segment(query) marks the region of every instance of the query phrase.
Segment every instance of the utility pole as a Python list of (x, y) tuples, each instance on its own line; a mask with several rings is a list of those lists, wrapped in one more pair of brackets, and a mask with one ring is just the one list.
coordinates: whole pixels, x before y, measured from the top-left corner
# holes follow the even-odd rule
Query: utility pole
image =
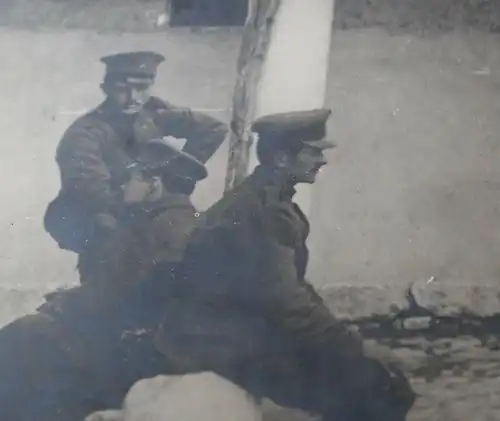
[[(256, 118), (267, 114), (306, 110), (324, 107), (327, 93), (327, 84), (331, 52), (331, 46), (335, 0), (282, 0), (281, 5), (276, 15), (266, 60), (263, 67), (257, 93)], [(313, 186), (303, 184), (298, 187), (295, 199), (306, 215), (310, 216), (313, 190)], [(250, 163), (250, 168), (255, 164), (255, 155), (253, 155), (254, 161)]]
[[(247, 18), (244, 24), (243, 37), (237, 64), (237, 78), (233, 96), (229, 140), (229, 154), (225, 185), (225, 192), (230, 191), (244, 180), (255, 163), (255, 157), (253, 151), (253, 138), (249, 128), (254, 119), (266, 114), (312, 109), (324, 106), (326, 91), (334, 13), (334, 0), (248, 0), (248, 5), (239, 0), (218, 0), (223, 7), (216, 7), (220, 15), (216, 20), (225, 21), (224, 10), (230, 10), (229, 5), (235, 11), (228, 23), (234, 26), (240, 26), (247, 5)], [(181, 0), (166, 0), (166, 11), (172, 22), (178, 20), (181, 25), (203, 25), (203, 17), (214, 3), (210, 0), (199, 0), (188, 2)], [(297, 198), (306, 214), (310, 207), (311, 189), (300, 187)], [(209, 27), (213, 17), (205, 16)]]
[[(238, 76), (233, 101), (233, 112), (231, 124), (230, 153), (226, 184), (226, 191), (230, 190), (244, 179), (256, 163), (252, 140), (248, 129), (254, 119), (267, 114), (305, 110), (323, 107), (325, 103), (331, 46), (332, 31), (334, 15), (334, 0), (252, 0), (245, 28), (238, 64)], [(310, 186), (298, 188), (297, 200), (306, 214), (309, 213), (312, 193)]]
[(228, 167), (225, 182), (225, 192), (230, 191), (244, 180), (248, 173), (251, 149), (253, 142), (253, 138), (249, 128), (255, 116), (257, 97), (257, 91), (272, 34), (272, 29), (275, 17), (279, 9), (282, 0), (249, 0), (248, 16), (244, 27), (242, 43), (237, 64), (237, 78), (233, 98), (232, 113), (230, 126)]

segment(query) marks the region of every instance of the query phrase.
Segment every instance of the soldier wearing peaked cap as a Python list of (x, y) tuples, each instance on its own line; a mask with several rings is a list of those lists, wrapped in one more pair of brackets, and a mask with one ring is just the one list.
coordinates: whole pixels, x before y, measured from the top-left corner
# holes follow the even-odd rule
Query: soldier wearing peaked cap
[(169, 359), (187, 371), (212, 370), (240, 385), (258, 398), (266, 396), (282, 406), (294, 407), (321, 415), (324, 421), (342, 420), (347, 421), (403, 421), (415, 398), (413, 391), (403, 374), (392, 366), (392, 355), (387, 362), (374, 358), (359, 336), (351, 332), (336, 319), (315, 289), (305, 278), (308, 256), (306, 242), (310, 223), (293, 200), (296, 183), (314, 183), (320, 168), (327, 163), (324, 152), (335, 145), (326, 138), (326, 125), (331, 110), (317, 109), (261, 117), (254, 123), (252, 129), (258, 135), (257, 152), (260, 164), (244, 182), (205, 212), (203, 221), (194, 229), (185, 251), (182, 283), (176, 285), (175, 300), (170, 303), (156, 339), (157, 348)]
[(106, 65), (106, 74), (117, 79), (121, 77), (125, 81), (130, 82), (134, 80), (138, 83), (152, 83), (157, 73), (157, 69), (160, 64), (165, 61), (165, 57), (158, 53), (147, 51), (134, 51), (136, 52), (122, 53), (101, 57), (101, 61)]
[[(144, 289), (148, 285), (145, 281), (158, 264), (165, 262), (171, 263), (182, 259), (182, 251), (192, 227), (197, 221), (198, 213), (191, 201), (190, 195), (185, 192), (193, 184), (207, 177), (208, 173), (204, 164), (193, 156), (185, 152), (174, 141), (167, 139), (154, 139), (143, 142), (130, 169), (131, 178), (140, 184), (151, 185), (152, 195), (157, 191), (162, 192), (154, 201), (143, 202), (141, 191), (125, 191), (124, 200), (128, 205), (128, 213), (123, 215), (117, 222), (117, 226), (82, 256), (82, 261), (92, 265), (93, 277), (87, 280), (89, 288), (97, 292), (101, 300), (121, 299), (123, 289), (133, 286)], [(156, 301), (159, 297), (158, 292), (152, 296)]]
[[(61, 248), (77, 252), (79, 256), (79, 267), (81, 282), (85, 283), (92, 278), (92, 264), (84, 256), (102, 233), (116, 225), (116, 220), (129, 212), (129, 206), (123, 198), (130, 191), (145, 204), (162, 195), (160, 191), (151, 194), (151, 185), (131, 180), (129, 169), (134, 162), (140, 145), (147, 140), (169, 136), (187, 140), (182, 150), (204, 164), (207, 162), (223, 142), (227, 133), (226, 125), (210, 116), (173, 105), (154, 96), (150, 92), (155, 80), (158, 67), (165, 59), (162, 55), (148, 51), (137, 51), (106, 56), (101, 59), (106, 68), (101, 88), (107, 98), (98, 107), (75, 121), (65, 132), (57, 148), (56, 159), (61, 174), (61, 189), (56, 199), (49, 205), (45, 217), (45, 228), (56, 240)], [(194, 190), (194, 176), (190, 182), (183, 180), (178, 183), (188, 195)]]
[[(174, 276), (174, 267), (182, 257), (183, 245), (198, 216), (190, 197), (196, 183), (207, 176), (205, 164), (224, 140), (227, 130), (224, 124), (208, 116), (175, 106), (150, 95), (149, 91), (155, 79), (157, 67), (164, 57), (150, 52), (134, 52), (105, 57), (106, 73), (101, 87), (107, 97), (102, 104), (73, 123), (64, 134), (57, 149), (56, 159), (61, 175), (61, 189), (57, 198), (50, 204), (45, 216), (45, 226), (62, 248), (77, 252), (82, 286), (50, 295), (36, 313), (19, 319), (0, 330), (0, 374), (4, 381), (0, 386), (0, 406), (3, 418), (14, 421), (64, 421), (83, 418), (94, 410), (119, 406), (129, 387), (138, 379), (154, 376), (165, 370), (165, 360), (154, 348), (151, 335), (158, 323), (168, 280), (163, 278), (163, 285), (148, 276), (157, 261), (163, 263), (164, 272)], [(181, 139), (185, 139), (185, 145), (177, 144)]]
[[(85, 256), (91, 259), (95, 283), (52, 293), (36, 313), (19, 318), (0, 330), (0, 407), (3, 418), (14, 421), (58, 421), (81, 420), (90, 413), (100, 409), (119, 408), (130, 387), (138, 380), (170, 372), (171, 368), (154, 346), (153, 338), (169, 294), (169, 287), (176, 275), (176, 269), (183, 257), (183, 250), (190, 232), (199, 219), (198, 214), (181, 182), (194, 183), (207, 177), (207, 170), (202, 162), (183, 150), (183, 146), (173, 138), (145, 140), (139, 147), (134, 161), (129, 170), (136, 183), (147, 185), (153, 180), (162, 186), (160, 196), (154, 201), (144, 202), (140, 191), (126, 191), (123, 196), (129, 212), (118, 219), (116, 229), (110, 231)], [(161, 267), (161, 276), (154, 276), (157, 266)]]

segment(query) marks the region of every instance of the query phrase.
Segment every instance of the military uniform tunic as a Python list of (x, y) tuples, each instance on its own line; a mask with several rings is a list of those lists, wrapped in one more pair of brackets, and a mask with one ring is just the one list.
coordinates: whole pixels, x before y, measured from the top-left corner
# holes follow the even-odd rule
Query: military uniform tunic
[[(128, 167), (133, 161), (140, 142), (163, 134), (188, 138), (184, 151), (195, 155), (201, 162), (206, 162), (224, 140), (226, 130), (223, 124), (209, 117), (162, 103), (153, 98), (146, 108), (156, 123), (137, 135), (123, 116), (114, 114), (106, 103), (75, 122), (65, 133), (57, 151), (57, 160), (61, 170), (62, 194), (75, 208), (92, 216), (104, 214), (116, 220), (116, 226), (101, 226), (99, 236), (91, 240), (81, 253), (79, 264), (86, 286), (51, 294), (37, 313), (20, 318), (0, 330), (0, 347), (1, 363), (0, 411), (5, 419), (16, 421), (66, 421), (81, 420), (92, 411), (114, 407), (119, 408), (128, 389), (139, 379), (154, 376), (169, 370), (162, 355), (155, 350), (151, 338), (163, 311), (170, 278), (174, 277), (176, 264), (182, 257), (183, 247), (198, 215), (190, 199), (191, 190), (174, 193), (166, 192), (160, 201), (147, 208), (143, 203), (133, 208), (124, 205), (120, 187), (128, 178)], [(156, 261), (161, 263), (162, 276), (147, 276), (149, 270), (154, 270)], [(103, 271), (97, 278), (107, 284), (86, 283), (96, 272)]]
[(168, 359), (188, 371), (213, 370), (238, 383), (258, 397), (265, 396), (280, 404), (322, 414), (326, 419), (359, 420), (363, 419), (401, 421), (413, 399), (412, 392), (401, 383), (401, 394), (410, 391), (406, 401), (396, 401), (390, 413), (387, 409), (388, 401), (381, 398), (381, 414), (375, 414), (373, 400), (385, 386), (383, 373), (363, 357), (363, 346), (360, 340), (335, 319), (320, 296), (305, 278), (308, 256), (306, 241), (309, 230), (307, 219), (292, 200), (293, 189), (262, 168), (258, 168), (247, 180), (206, 212), (203, 220), (195, 229), (185, 251), (183, 275), (178, 282), (166, 307), (166, 315), (156, 339), (157, 347)]
[[(64, 134), (57, 148), (56, 160), (60, 169), (62, 189), (68, 192), (78, 200), (81, 205), (89, 208), (96, 212), (105, 212), (118, 213), (124, 207), (119, 187), (127, 176), (126, 168), (131, 162), (138, 147), (137, 143), (147, 139), (138, 139), (139, 127), (134, 127), (130, 118), (116, 112), (105, 102), (95, 110), (75, 121)], [(192, 155), (205, 164), (222, 143), (227, 133), (227, 128), (223, 123), (207, 115), (171, 105), (153, 96), (145, 105), (143, 113), (149, 113), (158, 129), (149, 128), (149, 138), (165, 136), (171, 136), (188, 140), (183, 150)]]

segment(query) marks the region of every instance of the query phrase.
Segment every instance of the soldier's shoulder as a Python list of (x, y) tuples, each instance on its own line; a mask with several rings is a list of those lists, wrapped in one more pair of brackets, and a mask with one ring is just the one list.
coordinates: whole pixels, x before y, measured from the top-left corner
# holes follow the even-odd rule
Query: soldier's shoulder
[(81, 127), (82, 126), (86, 126), (90, 124), (97, 124), (102, 120), (101, 116), (102, 112), (99, 107), (95, 107), (83, 113), (74, 119), (72, 123), (69, 125), (68, 129)]
[(224, 214), (234, 223), (249, 223), (261, 218), (264, 210), (265, 204), (258, 189), (255, 189), (250, 178), (232, 191), (226, 194), (224, 205), (222, 207), (224, 210)]
[(203, 238), (224, 236), (225, 237), (229, 236), (235, 238), (240, 236), (242, 231), (252, 230), (256, 221), (260, 219), (262, 211), (259, 201), (242, 186), (239, 186), (233, 190), (227, 193), (218, 201), (201, 214), (199, 223), (197, 224), (192, 236), (194, 243)]
[(199, 215), (194, 209), (184, 208), (168, 208), (148, 222), (146, 228), (140, 227), (143, 232), (148, 238), (149, 243), (153, 248), (152, 252), (154, 260), (158, 262), (172, 262), (181, 260), (187, 243), (199, 220)]
[(95, 139), (96, 141), (109, 135), (111, 128), (106, 123), (103, 118), (101, 118), (98, 109), (94, 109), (75, 119), (67, 128), (63, 133), (60, 143), (63, 144), (67, 144), (78, 143), (84, 139)]

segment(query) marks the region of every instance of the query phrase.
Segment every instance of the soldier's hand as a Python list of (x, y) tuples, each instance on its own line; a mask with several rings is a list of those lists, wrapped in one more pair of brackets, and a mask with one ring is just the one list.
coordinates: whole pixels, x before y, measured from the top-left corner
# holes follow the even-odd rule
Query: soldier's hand
[(360, 374), (368, 381), (368, 390), (373, 390), (369, 394), (373, 396), (376, 401), (372, 404), (381, 408), (386, 407), (384, 411), (390, 411), (393, 409), (403, 416), (401, 418), (397, 417), (395, 419), (403, 419), (407, 412), (413, 405), (417, 396), (402, 369), (402, 363), (395, 355), (390, 348), (374, 343), (370, 343), (364, 342), (364, 358), (365, 362), (358, 365), (361, 370)]
[(144, 179), (138, 174), (132, 176), (130, 180), (123, 186), (123, 196), (125, 204), (135, 204), (145, 202), (153, 202), (159, 200), (163, 193), (163, 186), (161, 181), (157, 176), (150, 179)]
[(163, 195), (164, 191), (163, 183), (162, 182), (160, 178), (155, 176), (151, 179), (150, 186), (150, 191), (146, 199), (147, 201), (151, 202), (155, 202), (161, 199)]

